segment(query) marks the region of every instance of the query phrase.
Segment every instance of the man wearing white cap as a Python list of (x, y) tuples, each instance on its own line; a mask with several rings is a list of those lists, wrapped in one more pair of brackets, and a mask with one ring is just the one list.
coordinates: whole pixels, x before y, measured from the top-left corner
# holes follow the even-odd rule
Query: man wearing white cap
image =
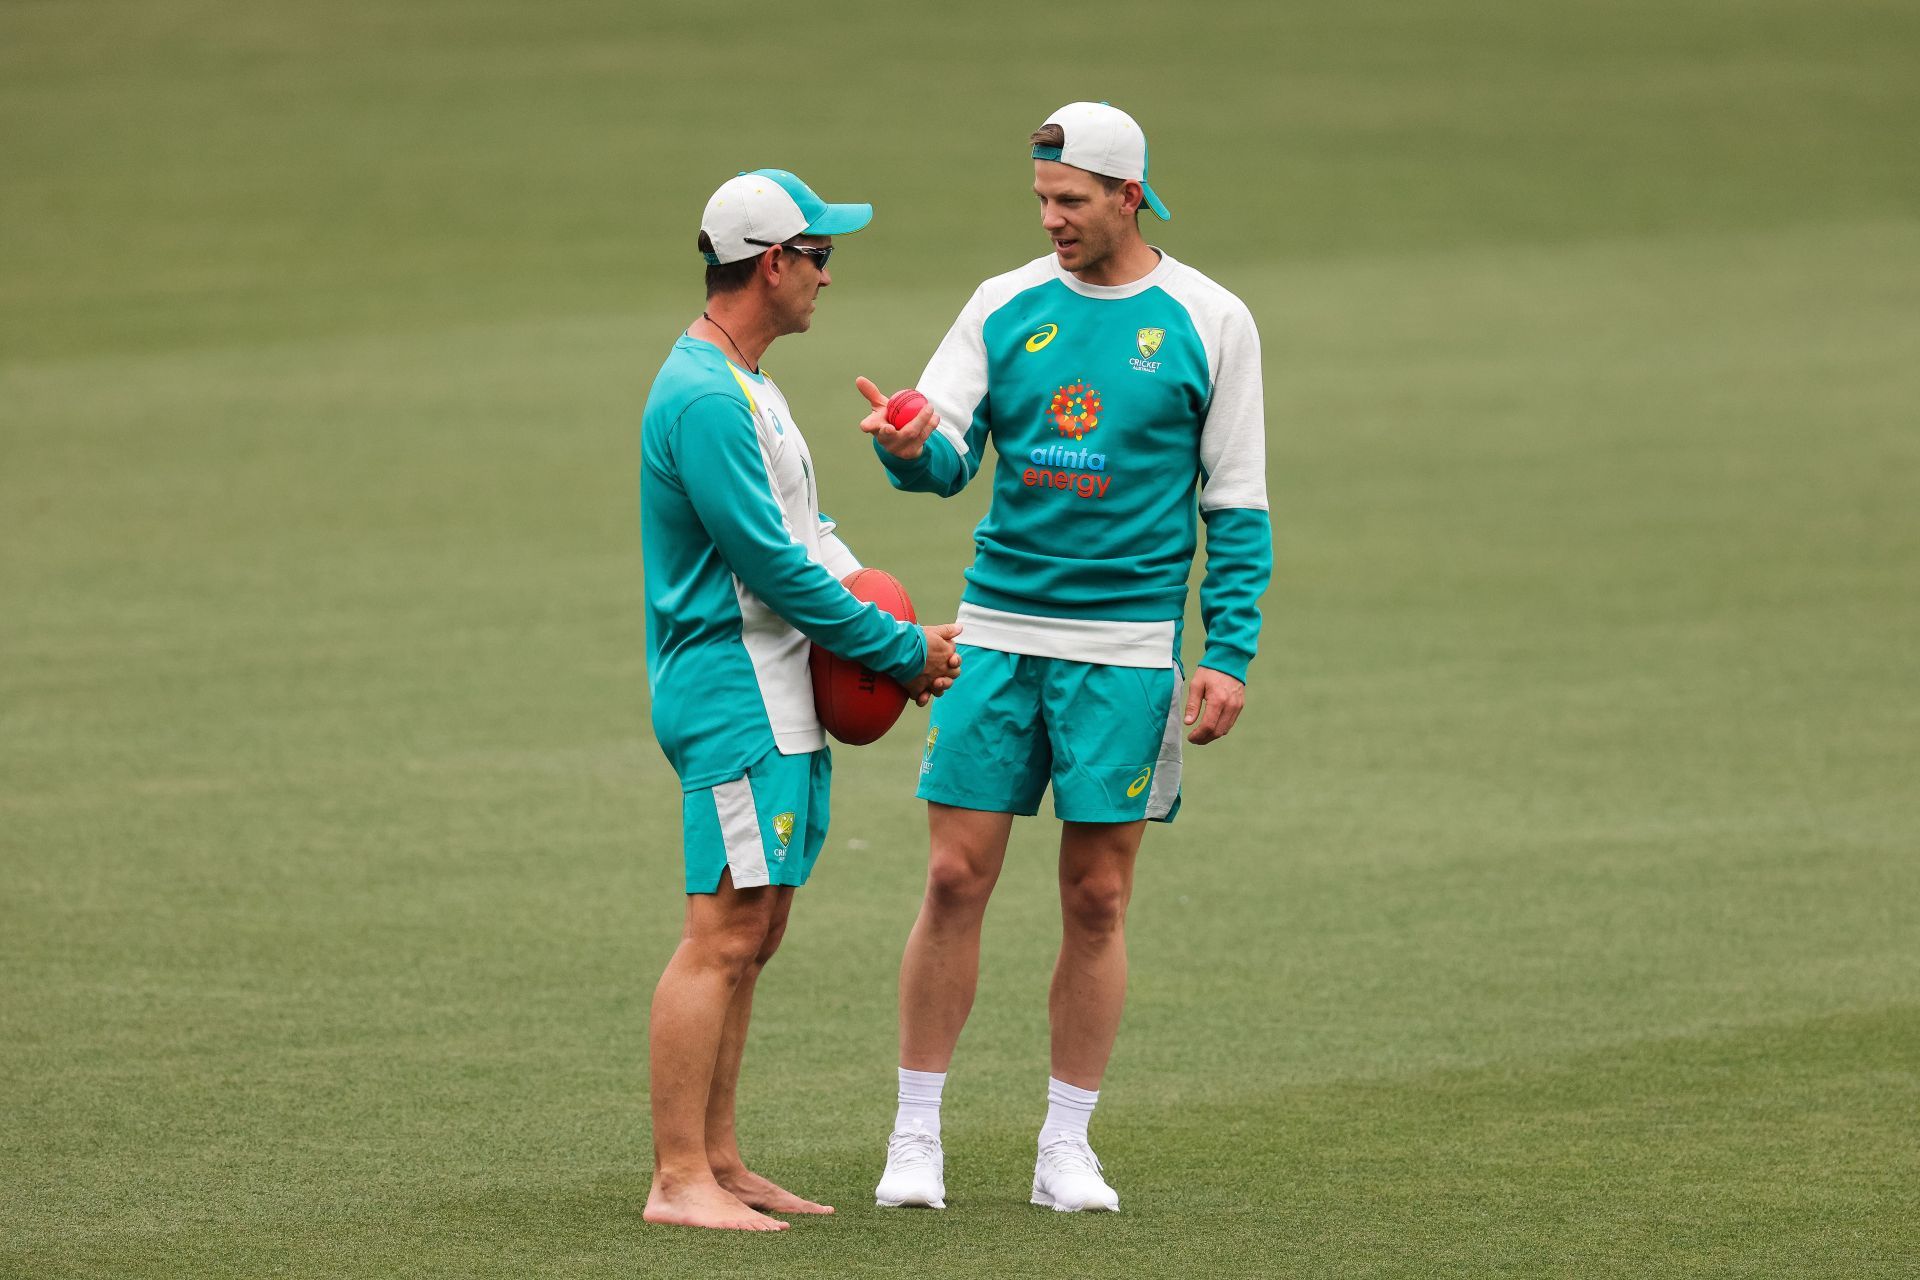
[(651, 1088), (655, 1160), (644, 1216), (649, 1222), (748, 1230), (784, 1230), (772, 1213), (831, 1213), (745, 1167), (734, 1131), (735, 1094), (757, 977), (782, 938), (795, 888), (805, 883), (826, 837), (831, 766), (808, 675), (808, 640), (899, 680), (923, 703), (952, 683), (955, 626), (918, 628), (854, 598), (840, 583), (858, 564), (819, 510), (810, 452), (778, 387), (760, 365), (775, 338), (808, 330), (836, 235), (858, 231), (871, 217), (870, 205), (828, 205), (788, 171), (759, 170), (724, 183), (705, 207), (698, 244), (707, 264), (707, 307), (675, 344), (651, 388), (642, 421), (641, 504), (649, 682), (654, 733), (682, 785), (685, 933), (655, 991), (650, 1024)]
[[(874, 411), (862, 422), (895, 488), (952, 496), (980, 470), (989, 439), (996, 450), (991, 508), (978, 526), (961, 609), (968, 677), (934, 710), (917, 793), (929, 802), (931, 849), (927, 889), (901, 965), (899, 1105), (877, 1201), (881, 1206), (945, 1204), (939, 1105), (947, 1070), (975, 994), (983, 913), (1001, 868), (1014, 815), (1033, 815), (1049, 785), (1062, 830), (1059, 866), (1063, 935), (1049, 1000), (1052, 1067), (1030, 1199), (1059, 1211), (1119, 1209), (1088, 1140), (1088, 1124), (1121, 1020), (1127, 974), (1124, 921), (1145, 822), (1171, 822), (1180, 806), (1181, 730), (1194, 745), (1225, 737), (1239, 714), (1261, 621), (1258, 603), (1271, 575), (1271, 535), (1264, 480), (1264, 416), (1258, 335), (1248, 309), (1227, 290), (1144, 241), (1136, 220), (1143, 205), (1164, 220), (1170, 214), (1148, 181), (1147, 139), (1132, 117), (1106, 103), (1074, 102), (1056, 112), (1031, 136), (1034, 186), (1052, 253), (978, 287), (919, 380), (929, 405), (903, 428), (889, 426), (877, 387), (859, 380)], [(1196, 509), (1207, 528), (1207, 565), (1199, 596), (1206, 644), (1190, 683), (1183, 678), (1181, 643), (1187, 584), (1197, 543)]]

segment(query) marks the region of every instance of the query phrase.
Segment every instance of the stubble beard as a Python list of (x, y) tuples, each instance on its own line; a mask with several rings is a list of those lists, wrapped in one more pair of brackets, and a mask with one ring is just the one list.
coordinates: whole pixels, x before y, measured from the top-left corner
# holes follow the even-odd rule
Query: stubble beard
[(1078, 274), (1098, 271), (1112, 255), (1111, 246), (1103, 242), (1097, 246), (1083, 232), (1077, 236), (1074, 251), (1079, 260), (1071, 265), (1065, 258), (1061, 258), (1061, 266), (1071, 273)]
[(804, 333), (810, 329), (813, 319), (813, 313), (817, 302), (818, 290), (813, 295), (796, 303), (791, 311), (784, 316), (781, 331), (782, 336)]

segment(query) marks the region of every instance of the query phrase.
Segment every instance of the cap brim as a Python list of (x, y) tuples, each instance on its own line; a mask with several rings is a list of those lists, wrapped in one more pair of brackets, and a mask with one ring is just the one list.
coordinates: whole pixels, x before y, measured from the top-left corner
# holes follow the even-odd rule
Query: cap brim
[(1170, 221), (1171, 216), (1165, 205), (1151, 187), (1143, 179), (1141, 183), (1144, 198), (1147, 205), (1156, 215), (1164, 221)]
[(819, 216), (805, 227), (804, 233), (821, 236), (848, 234), (861, 230), (870, 223), (873, 212), (871, 204), (827, 204)]

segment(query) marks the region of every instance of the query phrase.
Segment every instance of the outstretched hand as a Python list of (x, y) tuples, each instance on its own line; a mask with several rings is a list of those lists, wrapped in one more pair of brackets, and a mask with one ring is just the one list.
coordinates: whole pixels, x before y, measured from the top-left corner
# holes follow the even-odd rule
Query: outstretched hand
[(1223, 673), (1206, 667), (1198, 667), (1190, 684), (1184, 719), (1185, 723), (1194, 727), (1187, 740), (1196, 745), (1204, 745), (1227, 735), (1245, 704), (1245, 683)]
[(860, 422), (860, 428), (878, 441), (881, 447), (894, 456), (906, 460), (919, 457), (927, 439), (941, 421), (929, 402), (905, 427), (895, 428), (887, 421), (885, 412), (888, 396), (880, 392), (876, 385), (864, 376), (856, 377), (855, 388), (869, 402), (870, 412)]

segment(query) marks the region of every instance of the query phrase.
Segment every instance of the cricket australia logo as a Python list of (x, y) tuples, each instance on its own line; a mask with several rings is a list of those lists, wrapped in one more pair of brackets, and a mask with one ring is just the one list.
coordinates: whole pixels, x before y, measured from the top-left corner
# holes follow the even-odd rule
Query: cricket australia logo
[(792, 810), (776, 815), (773, 820), (773, 830), (781, 848), (775, 854), (776, 858), (782, 858), (793, 836), (796, 816)]
[(1082, 380), (1057, 388), (1047, 411), (1047, 419), (1062, 435), (1078, 440), (1097, 427), (1102, 404), (1100, 393)]
[(1140, 356), (1130, 359), (1131, 366), (1136, 370), (1155, 373), (1160, 367), (1160, 362), (1152, 359), (1163, 343), (1165, 336), (1165, 328), (1143, 328), (1137, 330), (1136, 341)]

